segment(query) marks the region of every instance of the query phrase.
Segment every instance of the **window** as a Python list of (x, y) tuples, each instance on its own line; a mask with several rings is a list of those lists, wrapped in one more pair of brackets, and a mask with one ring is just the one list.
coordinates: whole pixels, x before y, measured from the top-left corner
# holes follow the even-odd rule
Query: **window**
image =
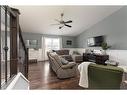
[(60, 48), (60, 39), (58, 38), (45, 38), (45, 46), (46, 50), (59, 50)]
[(45, 47), (44, 53), (45, 51), (45, 56), (44, 60), (48, 60), (47, 53), (47, 51), (54, 50), (59, 50), (60, 48), (60, 43), (61, 45), (60, 40), (60, 38), (51, 38), (45, 37), (44, 39)]

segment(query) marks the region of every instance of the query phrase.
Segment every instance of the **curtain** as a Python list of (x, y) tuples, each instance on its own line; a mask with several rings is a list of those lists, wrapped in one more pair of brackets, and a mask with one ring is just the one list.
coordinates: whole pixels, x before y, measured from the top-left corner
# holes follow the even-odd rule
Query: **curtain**
[(47, 51), (50, 51), (54, 49), (55, 50), (57, 50), (62, 48), (62, 38), (60, 37), (47, 37), (43, 36), (42, 39), (42, 60), (45, 61), (43, 60), (48, 60), (47, 53)]

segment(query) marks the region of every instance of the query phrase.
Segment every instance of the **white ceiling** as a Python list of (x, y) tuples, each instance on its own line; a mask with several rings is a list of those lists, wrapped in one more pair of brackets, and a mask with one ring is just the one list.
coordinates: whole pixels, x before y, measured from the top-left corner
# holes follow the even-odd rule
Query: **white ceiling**
[[(40, 33), (43, 34), (62, 35), (75, 36), (79, 34), (92, 26), (102, 20), (106, 17), (110, 15), (121, 8), (123, 6), (14, 6), (12, 7), (17, 8), (19, 9), (21, 14), (20, 17), (20, 24), (23, 31), (24, 32)], [(69, 25), (72, 25), (72, 28), (64, 27), (61, 29), (57, 28), (60, 26), (53, 26), (50, 24), (58, 23), (53, 19), (60, 19), (60, 15), (63, 11), (64, 13), (64, 20), (71, 20), (74, 22)]]

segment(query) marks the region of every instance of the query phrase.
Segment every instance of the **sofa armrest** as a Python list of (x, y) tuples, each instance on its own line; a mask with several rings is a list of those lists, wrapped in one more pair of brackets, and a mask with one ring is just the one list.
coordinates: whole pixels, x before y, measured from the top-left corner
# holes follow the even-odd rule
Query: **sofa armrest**
[(74, 68), (72, 67), (76, 66), (76, 63), (74, 62), (70, 62), (66, 65), (62, 65), (62, 67), (61, 65), (62, 69)]

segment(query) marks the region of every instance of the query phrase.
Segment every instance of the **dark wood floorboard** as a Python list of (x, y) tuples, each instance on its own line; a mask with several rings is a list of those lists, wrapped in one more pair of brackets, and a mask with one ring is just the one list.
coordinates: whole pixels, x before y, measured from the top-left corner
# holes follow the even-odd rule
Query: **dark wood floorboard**
[(41, 90), (42, 89), (57, 89), (55, 90), (60, 89), (66, 90), (67, 89), (73, 89), (71, 90), (76, 89), (84, 89), (79, 86), (78, 85), (79, 80), (79, 76), (72, 78), (66, 79), (62, 79), (62, 80), (57, 78), (53, 71), (49, 68), (49, 64), (48, 61), (46, 62), (40, 62), (32, 64), (29, 65), (29, 77), (30, 85), (30, 89), (34, 90), (35, 89)]

